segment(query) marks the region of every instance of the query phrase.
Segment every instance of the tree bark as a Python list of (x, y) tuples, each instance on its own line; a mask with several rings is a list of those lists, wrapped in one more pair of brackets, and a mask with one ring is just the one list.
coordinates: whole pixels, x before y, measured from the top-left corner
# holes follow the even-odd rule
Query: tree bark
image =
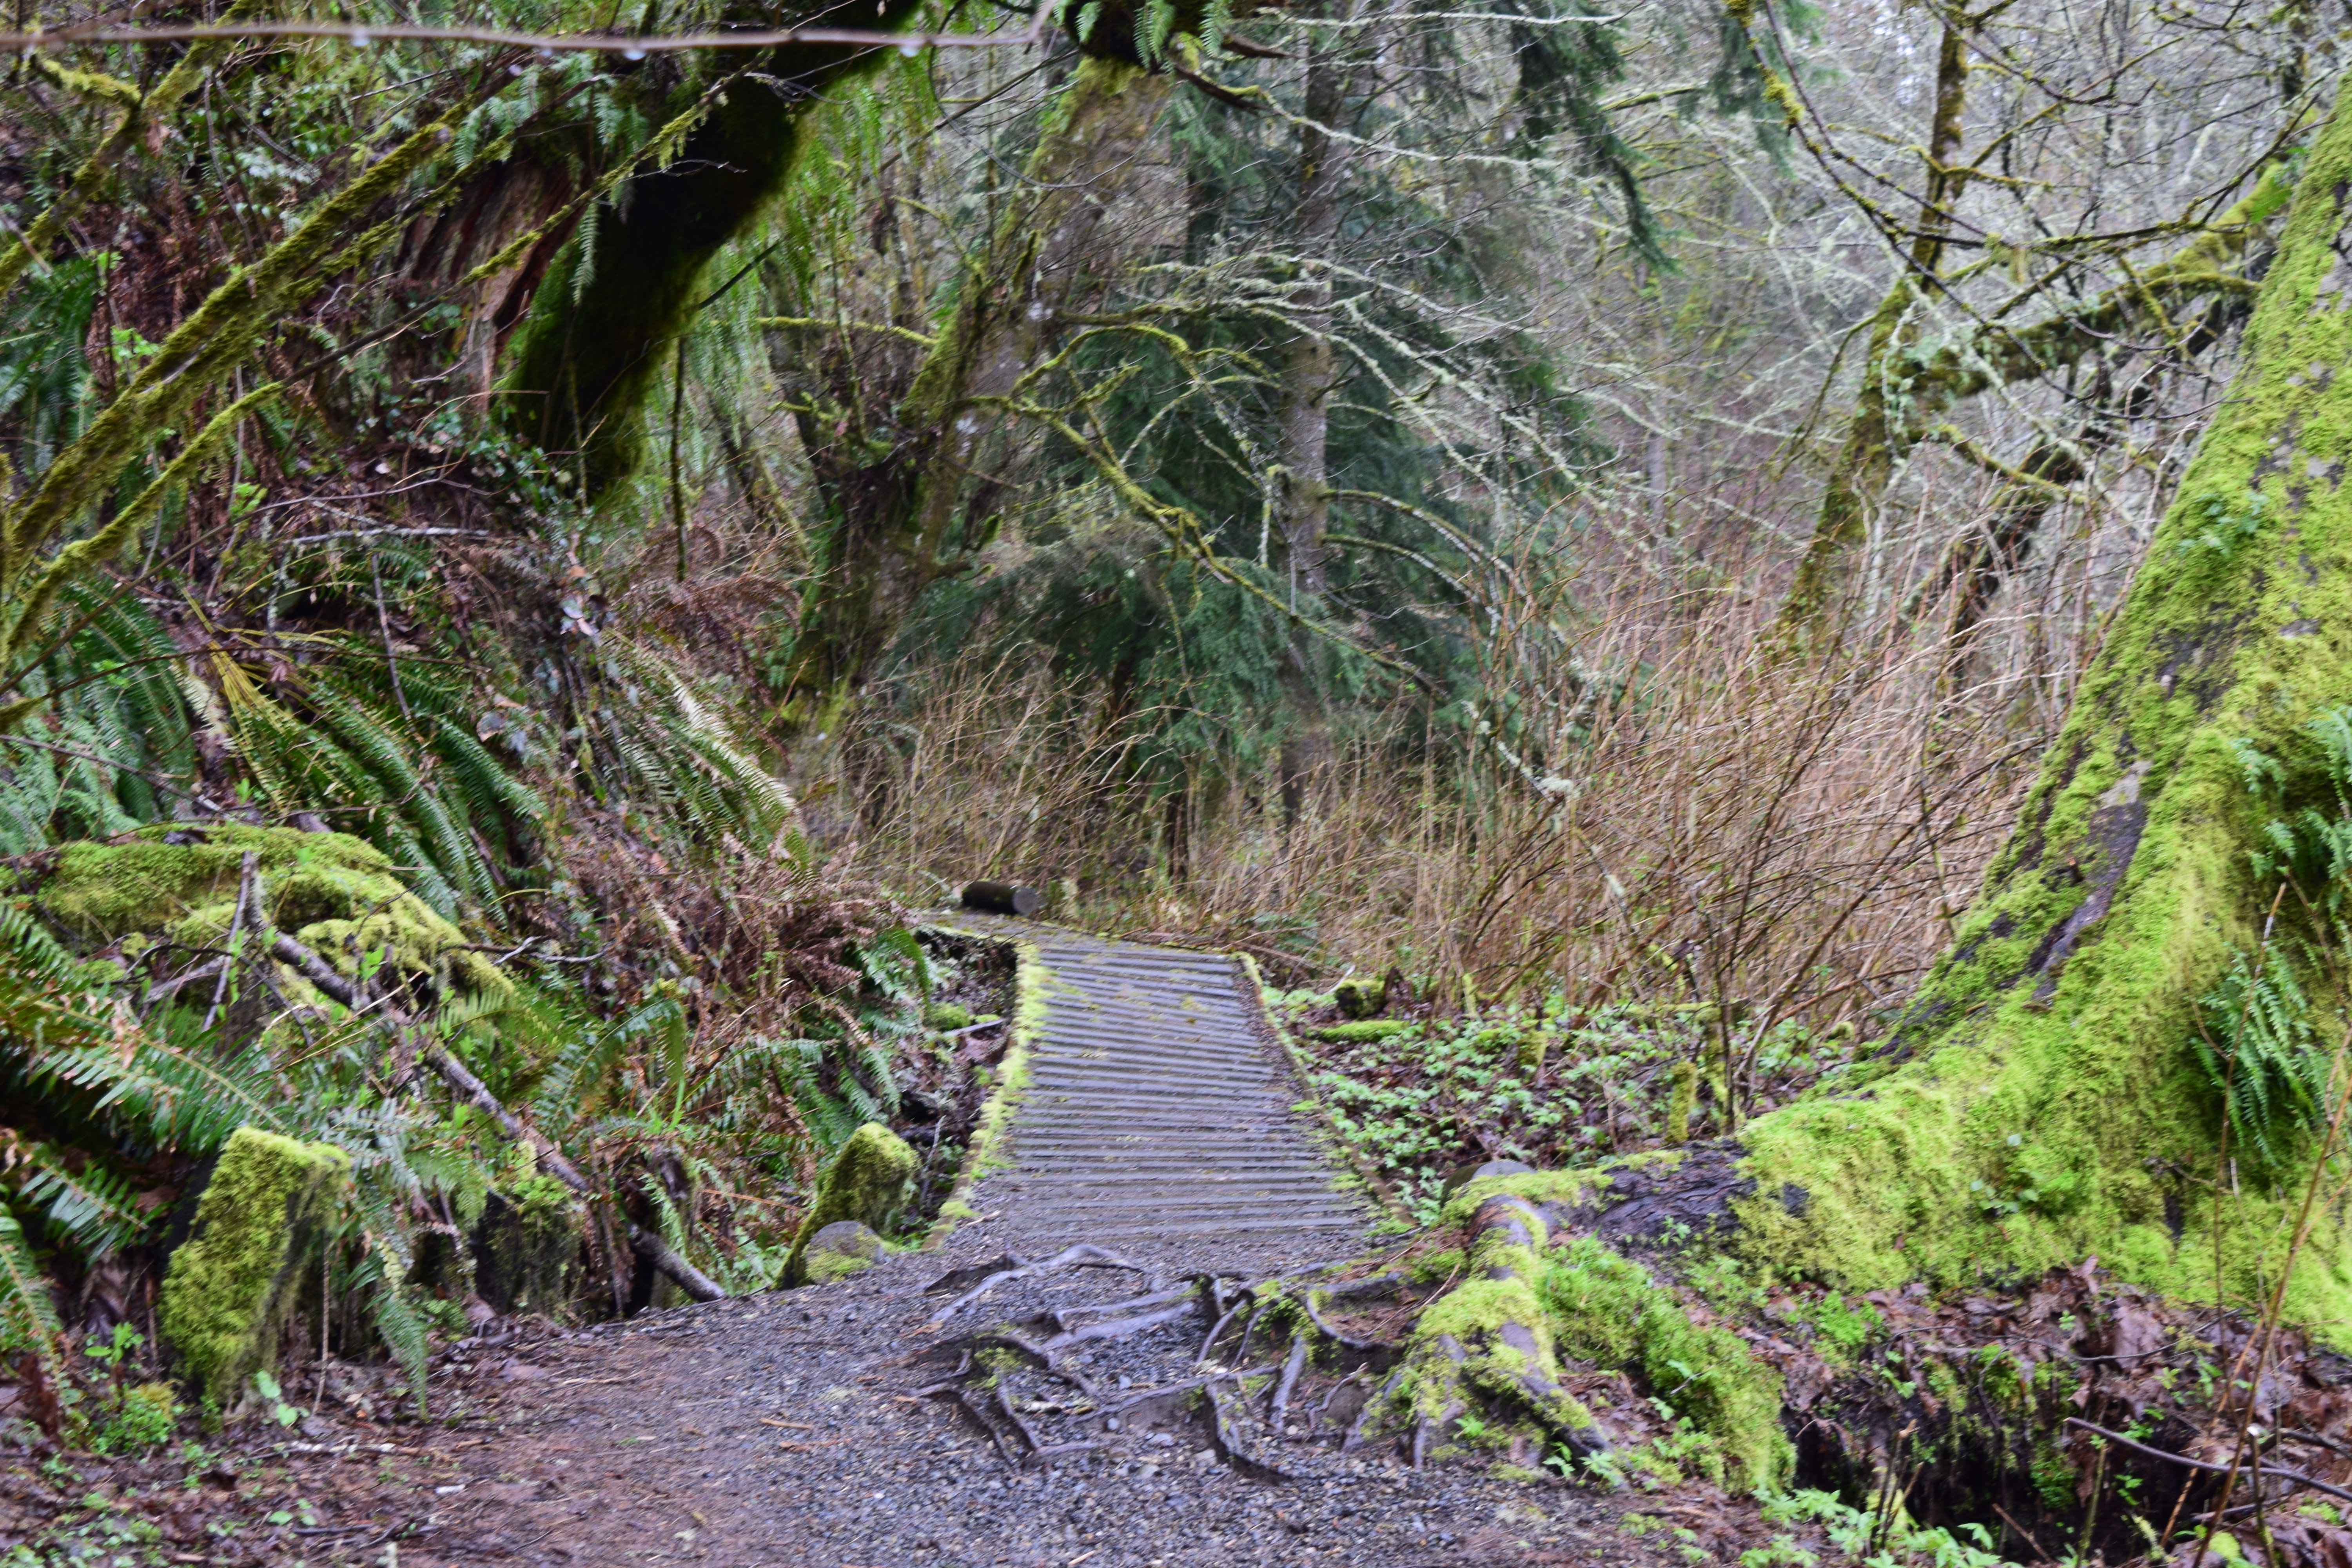
[[(884, 52), (842, 46), (779, 47), (751, 62), (665, 168), (631, 178), (617, 199), (553, 258), (507, 350), (499, 387), (501, 411), (512, 429), (547, 450), (575, 455), (593, 500), (633, 471), (642, 452), (641, 405), (668, 356), (663, 352), (684, 329), (707, 262), (754, 221), (776, 194), (793, 163), (802, 113), (830, 88), (877, 63)], [(873, 8), (819, 2), (782, 7), (760, 18), (761, 25), (830, 24), (887, 30), (906, 23), (919, 8), (910, 0), (882, 0)], [(685, 109), (708, 81), (691, 81), (669, 95), (671, 113)]]
[[(1067, 84), (985, 248), (962, 279), (952, 314), (939, 328), (898, 408), (895, 444), (879, 458), (820, 460), (816, 465), (832, 512), (824, 546), (825, 566), (806, 605), (789, 674), (791, 711), (803, 728), (829, 728), (827, 717), (887, 647), (922, 593), (989, 541), (995, 487), (1022, 459), (1020, 421), (1003, 405), (1017, 396), (1066, 329), (1066, 317), (1098, 297), (1121, 256), (1102, 234), (1150, 148), (1174, 84), (1170, 78), (1113, 58), (1088, 58)], [(824, 454), (835, 444), (811, 428), (811, 451)]]
[[(2308, 727), (2352, 691), (2352, 112), (2339, 107), (2299, 177), (2281, 251), (2261, 287), (2242, 368), (2112, 624), (2011, 836), (1957, 936), (1863, 1076), (1749, 1122), (1739, 1137), (1627, 1166), (1475, 1182), (1455, 1203), (1461, 1215), (1500, 1189), (1538, 1206), (1559, 1265), (1551, 1299), (1617, 1304), (1622, 1260), (1685, 1235), (1755, 1270), (1863, 1291), (1923, 1279), (1946, 1289), (2097, 1258), (2125, 1279), (2183, 1298), (2242, 1302), (2274, 1289), (2307, 1164), (2262, 1174), (2224, 1163), (2221, 1096), (2196, 1054), (2206, 997), (2263, 942), (2263, 921), (2280, 889), (2249, 860), (2284, 805), (2248, 790), (2246, 746), (2280, 761), (2284, 801), (2338, 799)], [(2333, 1343), (2352, 1321), (2352, 1237), (2342, 1218), (2322, 1219), (2284, 1291), (2286, 1314)], [(1759, 1457), (1750, 1480), (1774, 1480), (1769, 1436), (1749, 1405), (1731, 1403), (1719, 1420)], [(1554, 1304), (1553, 1340), (1627, 1350), (1602, 1318)], [(1434, 1342), (1417, 1346), (1415, 1409), (1442, 1408), (1450, 1373)], [(2343, 1003), (2316, 972), (2303, 977), (2316, 1021)], [(1647, 1346), (1673, 1324), (1653, 1312), (1638, 1338)]]
[[(1279, 390), (1278, 447), (1282, 468), (1277, 492), (1290, 606), (1311, 613), (1328, 590), (1328, 530), (1331, 493), (1328, 457), (1329, 402), (1339, 370), (1333, 346), (1333, 269), (1337, 258), (1350, 144), (1330, 133), (1346, 112), (1356, 46), (1315, 29), (1307, 47), (1295, 178), (1298, 279), (1292, 293), (1292, 329), (1285, 350)], [(1297, 822), (1332, 748), (1327, 706), (1313, 689), (1312, 647), (1304, 634), (1295, 634), (1287, 677), (1297, 728), (1283, 744), (1281, 797), (1286, 827)]]

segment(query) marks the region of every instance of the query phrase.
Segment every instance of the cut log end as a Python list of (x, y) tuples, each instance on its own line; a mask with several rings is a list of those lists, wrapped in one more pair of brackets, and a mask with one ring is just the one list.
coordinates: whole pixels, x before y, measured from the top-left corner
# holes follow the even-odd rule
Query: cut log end
[(981, 880), (968, 884), (961, 892), (961, 904), (968, 910), (1028, 918), (1034, 915), (1044, 905), (1043, 895), (1034, 889), (1012, 883)]

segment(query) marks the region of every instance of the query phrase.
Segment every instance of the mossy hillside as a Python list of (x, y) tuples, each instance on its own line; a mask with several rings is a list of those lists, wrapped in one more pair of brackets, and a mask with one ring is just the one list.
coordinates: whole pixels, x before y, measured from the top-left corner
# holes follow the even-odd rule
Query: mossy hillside
[(913, 1150), (881, 1122), (867, 1122), (852, 1134), (821, 1176), (815, 1199), (802, 1220), (782, 1269), (783, 1283), (793, 1286), (809, 1282), (803, 1260), (811, 1241), (828, 1226), (853, 1221), (879, 1233), (904, 1203), (919, 1162)]
[[(1843, 1289), (1878, 1289), (1921, 1277), (1948, 1286), (2096, 1256), (2126, 1279), (2187, 1298), (2211, 1299), (2218, 1223), (2223, 1293), (2241, 1300), (2276, 1275), (2300, 1172), (2265, 1191), (2242, 1183), (2217, 1218), (2210, 1194), (2220, 1127), (2219, 1102), (2190, 1050), (2198, 1002), (2227, 971), (2233, 952), (2253, 951), (2271, 888), (2258, 885), (2244, 854), (2273, 810), (2248, 791), (2239, 743), (2289, 760), (2306, 753), (2299, 731), (2352, 688), (2352, 505), (2339, 481), (2352, 452), (2352, 386), (2332, 371), (2352, 355), (2352, 283), (2334, 254), (2352, 173), (2352, 114), (2338, 111), (2312, 153), (2248, 332), (2246, 364), (2191, 465), (1980, 899), (1894, 1035), (1903, 1059), (1862, 1095), (1816, 1099), (1761, 1118), (1742, 1131), (1756, 1192), (1738, 1206), (1744, 1256)], [(2287, 1311), (2336, 1344), (2352, 1344), (2352, 1284), (2341, 1224), (2328, 1221), (2299, 1262), (2287, 1294)]]
[(171, 1255), (161, 1295), (159, 1326), (186, 1384), (221, 1410), (234, 1406), (254, 1372), (275, 1369), (278, 1340), (331, 1197), (349, 1174), (349, 1157), (331, 1146), (305, 1143), (248, 1127), (233, 1132), (201, 1197), (189, 1238)]
[[(430, 977), (443, 990), (504, 991), (510, 984), (482, 954), (467, 951), (465, 934), (408, 889), (393, 863), (375, 847), (347, 835), (234, 824), (159, 825), (115, 843), (77, 842), (64, 845), (37, 896), (41, 907), (78, 935), (97, 942), (140, 937), (202, 947), (220, 944), (233, 923), (245, 855), (253, 853), (265, 918), (348, 973), (355, 971), (359, 954), (380, 952), (397, 973)], [(285, 983), (300, 992), (309, 985), (289, 971)]]

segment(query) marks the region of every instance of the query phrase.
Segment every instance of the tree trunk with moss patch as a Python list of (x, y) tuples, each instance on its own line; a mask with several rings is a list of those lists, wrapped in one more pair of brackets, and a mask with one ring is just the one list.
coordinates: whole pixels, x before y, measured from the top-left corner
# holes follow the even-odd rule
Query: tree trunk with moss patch
[[(1851, 597), (1855, 558), (1898, 470), (1916, 445), (1937, 437), (1943, 416), (1968, 399), (1995, 387), (2041, 377), (2111, 349), (2119, 333), (2162, 328), (2168, 315), (2201, 300), (2226, 304), (2254, 290), (2244, 273), (2252, 241), (2288, 197), (2284, 173), (2274, 167), (2253, 189), (2170, 258), (2141, 270), (2132, 281), (2021, 328), (1992, 322), (1930, 353), (1920, 344), (1916, 322), (1922, 277), (1931, 268), (1915, 257), (1874, 314), (1859, 389), (1817, 513), (1815, 526), (1776, 622), (1776, 635), (1790, 649), (1836, 638)], [(2172, 345), (2183, 353), (2209, 346), (2211, 335), (2199, 329)]]
[[(2017, 825), (1958, 935), (1863, 1075), (1750, 1122), (1738, 1138), (1588, 1170), (1475, 1182), (1454, 1201), (1457, 1219), (1505, 1191), (1538, 1212), (1552, 1237), (1538, 1285), (1552, 1343), (1568, 1348), (1583, 1316), (1565, 1304), (1604, 1257), (1648, 1272), (1639, 1344), (1593, 1343), (1598, 1359), (1640, 1367), (1664, 1325), (1665, 1276), (1696, 1254), (1728, 1258), (1747, 1272), (1861, 1292), (1918, 1281), (1956, 1289), (2096, 1258), (2123, 1279), (2189, 1300), (2261, 1300), (2278, 1279), (2312, 1154), (2310, 1136), (2278, 1128), (2284, 1156), (2264, 1172), (2224, 1162), (2222, 1099), (2197, 1048), (2207, 996), (2259, 951), (2279, 884), (2251, 863), (2269, 823), (2306, 804), (2346, 810), (2310, 726), (2352, 694), (2352, 112), (2338, 112), (2312, 152), (2248, 331), (2247, 357), (2093, 664)], [(2322, 1217), (2284, 1291), (2285, 1313), (2326, 1342), (2352, 1342), (2352, 1242), (2340, 1217)], [(1728, 1452), (1759, 1456), (1747, 1479), (1772, 1480), (1769, 1419), (1754, 1389), (1775, 1379), (1735, 1346), (1715, 1345), (1710, 1374), (1740, 1393), (1706, 1419)], [(1416, 1412), (1442, 1410), (1462, 1381), (1425, 1322), (1401, 1392)], [(2280, 799), (2249, 789), (2256, 756), (2277, 761)], [(2344, 1001), (2305, 973), (2315, 1021)]]
[(1036, 395), (1030, 382), (1066, 328), (1066, 318), (1098, 295), (1121, 247), (1103, 245), (1103, 226), (1128, 196), (1174, 85), (1170, 79), (1112, 58), (1083, 60), (1054, 110), (1015, 193), (961, 285), (953, 312), (940, 327), (898, 411), (889, 450), (866, 460), (864, 445), (844, 446), (803, 423), (831, 511), (821, 572), (803, 617), (788, 679), (796, 715), (808, 727), (826, 727), (826, 717), (885, 652), (926, 588), (964, 567), (992, 535), (1004, 479), (1020, 467), (1024, 437), (1016, 405)]
[[(593, 499), (629, 475), (640, 456), (640, 406), (678, 334), (688, 329), (707, 262), (752, 224), (779, 190), (796, 152), (801, 116), (827, 89), (878, 63), (884, 53), (853, 47), (803, 45), (771, 50), (752, 61), (728, 60), (743, 73), (720, 97), (667, 167), (631, 178), (617, 199), (551, 260), (525, 258), (525, 271), (545, 268), (529, 310), (508, 347), (499, 389), (509, 426), (549, 451), (573, 456)], [(817, 24), (892, 29), (916, 15), (911, 0), (885, 0), (845, 24), (844, 8), (822, 4), (782, 7), (755, 18), (764, 27)], [(709, 79), (688, 79), (670, 92), (662, 110), (681, 112), (709, 86)]]

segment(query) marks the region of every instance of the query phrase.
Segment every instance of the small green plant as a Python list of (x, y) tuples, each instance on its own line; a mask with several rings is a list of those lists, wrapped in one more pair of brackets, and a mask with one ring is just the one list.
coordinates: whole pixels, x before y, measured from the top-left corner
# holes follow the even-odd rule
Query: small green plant
[(113, 1410), (100, 1426), (92, 1443), (96, 1452), (110, 1455), (143, 1454), (168, 1444), (175, 1432), (180, 1407), (173, 1388), (164, 1383), (149, 1383), (122, 1390)]
[(252, 1389), (262, 1410), (281, 1426), (291, 1426), (303, 1418), (305, 1412), (285, 1401), (278, 1380), (266, 1370), (252, 1374)]
[[(1786, 1494), (1767, 1494), (1763, 1499), (1762, 1517), (1775, 1524), (1818, 1523), (1843, 1560), (1865, 1563), (1870, 1568), (2004, 1568), (2004, 1560), (1993, 1551), (1993, 1536), (1984, 1525), (1971, 1522), (1959, 1525), (1957, 1531), (1920, 1527), (1898, 1509), (1890, 1516), (1853, 1507), (1827, 1491), (1803, 1489)], [(1773, 1565), (1791, 1559), (1767, 1557), (1760, 1562)]]

